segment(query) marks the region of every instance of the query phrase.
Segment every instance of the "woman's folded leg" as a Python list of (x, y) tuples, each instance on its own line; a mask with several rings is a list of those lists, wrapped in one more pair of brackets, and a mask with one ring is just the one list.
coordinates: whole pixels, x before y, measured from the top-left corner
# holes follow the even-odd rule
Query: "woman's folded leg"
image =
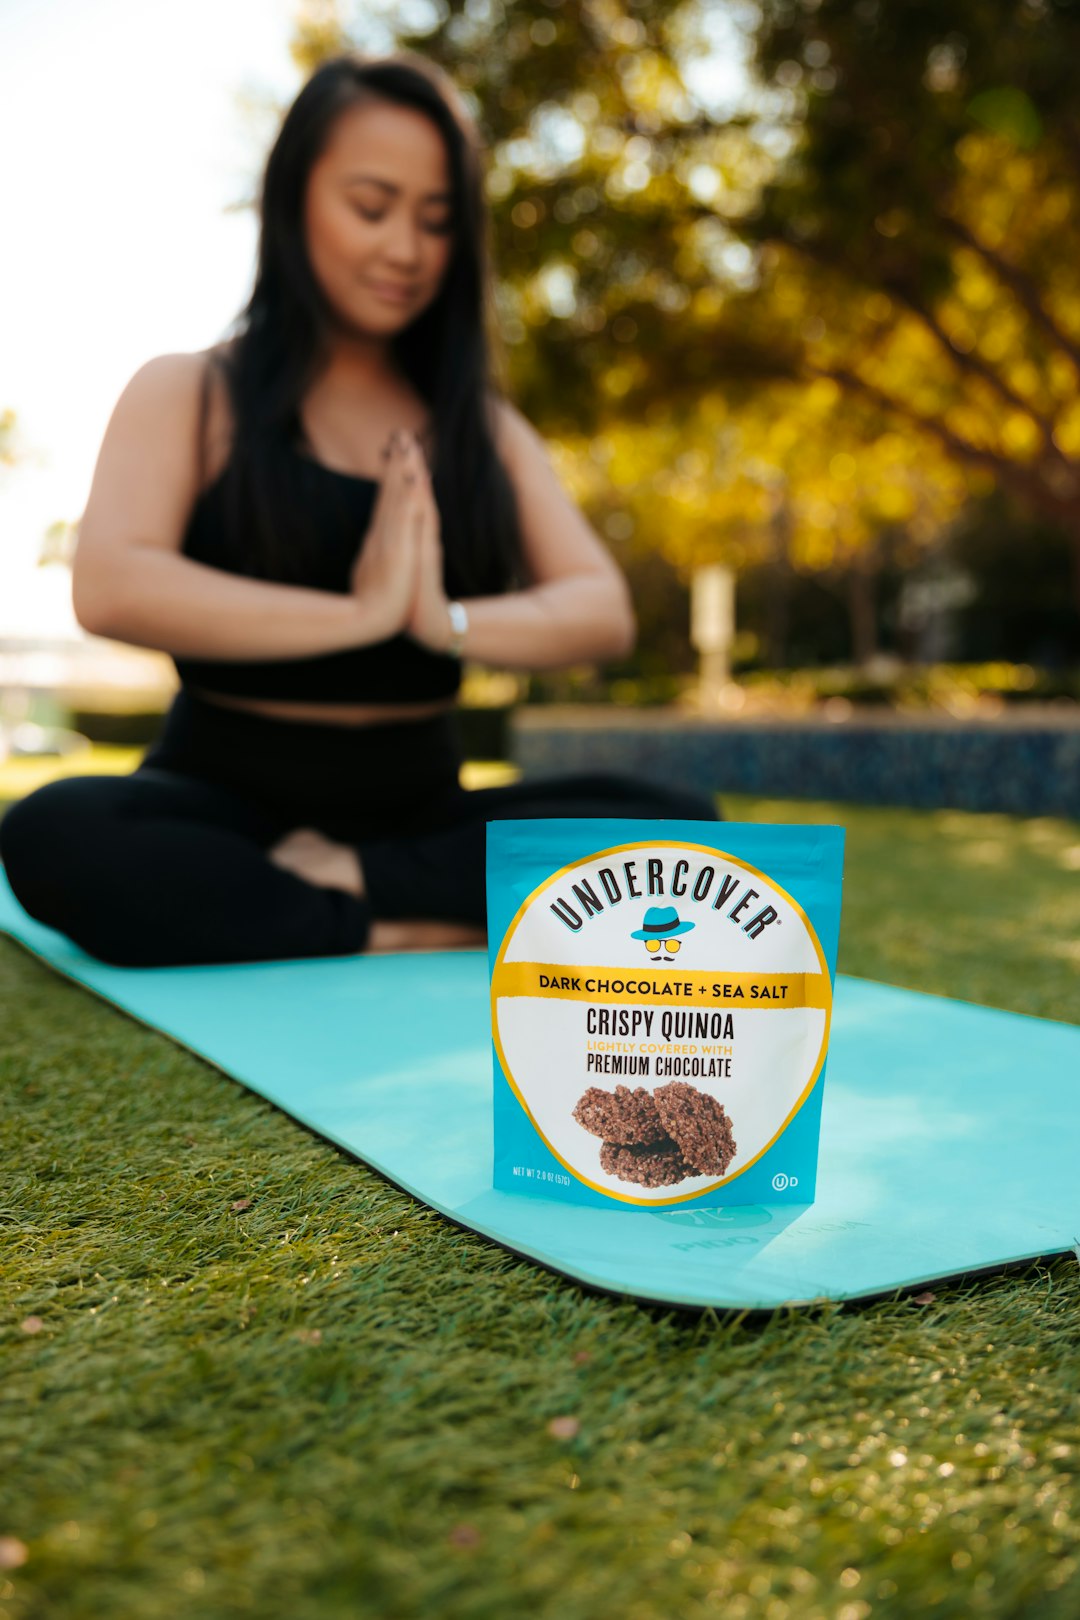
[(625, 817), (715, 821), (720, 819), (716, 798), (693, 790), (651, 784), (633, 776), (607, 772), (572, 774), (481, 789), (461, 790), (447, 802), (444, 827), (409, 837), (360, 841), (358, 845), (366, 889), (375, 917), (400, 918), (417, 917), (446, 918), (486, 927), (486, 824), (488, 820), (554, 817)]
[(89, 954), (118, 966), (166, 966), (340, 955), (364, 950), (372, 916), (368, 901), (336, 888), (318, 887), (270, 862), (265, 851), (287, 829), (269, 813), (216, 785), (160, 767), (144, 765), (128, 776), (74, 776), (51, 782), (12, 805), (0, 822), (0, 859), (15, 897), (32, 917), (64, 933)]

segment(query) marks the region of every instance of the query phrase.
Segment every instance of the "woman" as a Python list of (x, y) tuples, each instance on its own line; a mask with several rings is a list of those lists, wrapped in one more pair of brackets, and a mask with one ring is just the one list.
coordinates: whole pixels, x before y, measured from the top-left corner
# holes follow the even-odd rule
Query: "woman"
[(716, 819), (712, 800), (603, 773), (463, 791), (454, 710), (462, 658), (530, 670), (625, 656), (636, 632), (627, 586), (613, 560), (558, 483), (537, 433), (488, 383), (488, 229), (479, 141), (449, 79), (428, 61), (405, 52), (387, 59), (338, 56), (315, 71), (286, 115), (264, 172), (256, 285), (230, 339), (206, 353), (162, 355), (144, 365), (124, 388), (105, 433), (80, 531), (73, 577), (74, 611), (88, 631), (172, 654), (182, 681), (157, 742), (130, 776), (80, 776), (50, 783), (13, 805), (0, 825), (0, 860), (23, 908), (104, 961), (128, 967), (482, 945), (485, 937), (485, 821), (499, 817), (619, 815)]

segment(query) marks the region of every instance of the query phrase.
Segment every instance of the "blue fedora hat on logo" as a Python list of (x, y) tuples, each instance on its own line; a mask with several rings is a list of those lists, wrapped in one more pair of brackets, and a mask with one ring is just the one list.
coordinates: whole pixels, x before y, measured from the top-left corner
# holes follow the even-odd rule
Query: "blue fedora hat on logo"
[(637, 939), (662, 938), (685, 933), (697, 926), (691, 921), (680, 921), (676, 907), (671, 906), (659, 907), (654, 906), (647, 909), (641, 929), (632, 931), (630, 937)]

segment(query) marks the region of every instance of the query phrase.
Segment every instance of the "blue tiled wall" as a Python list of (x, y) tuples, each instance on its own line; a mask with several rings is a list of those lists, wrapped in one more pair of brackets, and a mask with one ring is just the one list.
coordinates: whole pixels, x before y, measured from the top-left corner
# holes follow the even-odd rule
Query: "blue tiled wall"
[(852, 720), (842, 724), (691, 724), (679, 719), (634, 723), (601, 710), (566, 721), (536, 709), (510, 719), (510, 755), (528, 777), (599, 770), (636, 774), (705, 791), (830, 799), (859, 803), (1080, 817), (1080, 727), (1058, 724), (880, 724)]

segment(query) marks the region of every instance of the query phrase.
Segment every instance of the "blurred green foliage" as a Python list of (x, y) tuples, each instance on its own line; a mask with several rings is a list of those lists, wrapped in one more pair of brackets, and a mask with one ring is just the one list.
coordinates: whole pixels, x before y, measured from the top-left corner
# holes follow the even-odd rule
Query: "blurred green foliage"
[[(886, 706), (900, 710), (992, 714), (1009, 705), (1053, 703), (1080, 720), (1080, 666), (1053, 672), (1000, 661), (969, 665), (904, 666), (882, 659), (879, 667), (837, 666), (792, 670), (736, 669), (733, 686), (758, 705), (793, 714), (811, 709), (839, 698), (853, 704)], [(531, 703), (609, 703), (617, 707), (650, 707), (689, 702), (697, 684), (692, 676), (609, 677), (590, 668), (530, 676), (527, 699)], [(755, 703), (737, 711), (749, 718)]]

